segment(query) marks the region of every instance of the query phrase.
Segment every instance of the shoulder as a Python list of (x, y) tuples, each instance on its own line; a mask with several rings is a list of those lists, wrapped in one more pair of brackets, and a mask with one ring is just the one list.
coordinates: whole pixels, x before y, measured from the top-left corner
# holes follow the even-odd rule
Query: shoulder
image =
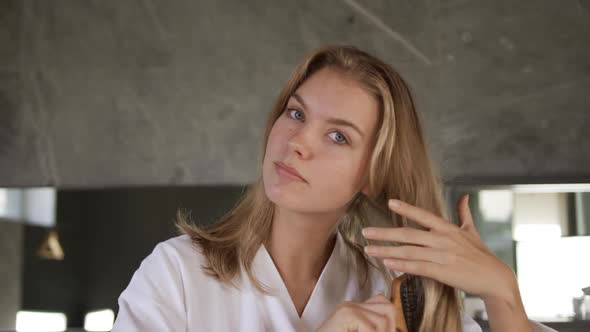
[(191, 239), (188, 235), (179, 235), (181, 236), (174, 237), (162, 242), (158, 243), (153, 250), (150, 256), (154, 256), (163, 258), (166, 257), (169, 259), (171, 258), (183, 260), (188, 258), (193, 262), (197, 259), (200, 261), (203, 257), (200, 249)]
[(181, 235), (159, 243), (155, 246), (152, 252), (145, 258), (141, 264), (140, 269), (149, 270), (158, 274), (183, 274), (187, 273), (194, 274), (198, 274), (205, 259), (200, 249), (191, 239), (188, 235)]
[(150, 254), (144, 258), (139, 267), (134, 273), (128, 285), (118, 298), (119, 311), (112, 331), (173, 331), (186, 329), (186, 301), (185, 280), (193, 280), (186, 277), (188, 262), (198, 262), (201, 256), (188, 236), (180, 236), (158, 243)]
[(184, 234), (184, 235), (177, 236), (161, 242), (155, 246), (154, 251), (166, 251), (171, 253), (184, 254), (188, 253), (194, 255), (195, 252), (200, 253), (197, 246), (191, 239), (188, 235)]
[(139, 267), (135, 272), (131, 281), (131, 285), (147, 287), (162, 284), (177, 284), (181, 285), (185, 279), (183, 275), (190, 274), (193, 279), (201, 274), (201, 268), (204, 258), (197, 246), (192, 241), (188, 235), (182, 235), (164, 241), (157, 244), (149, 255), (143, 259)]

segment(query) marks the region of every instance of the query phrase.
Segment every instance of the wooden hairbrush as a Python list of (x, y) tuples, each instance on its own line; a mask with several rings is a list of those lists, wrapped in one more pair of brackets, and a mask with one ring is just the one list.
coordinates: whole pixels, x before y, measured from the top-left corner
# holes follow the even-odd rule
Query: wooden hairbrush
[(403, 274), (393, 280), (391, 292), (391, 301), (394, 305), (395, 309), (396, 328), (396, 332), (417, 332), (419, 327), (422, 316), (423, 308), (422, 294), (418, 278), (407, 274)]
[[(420, 278), (407, 274), (402, 274), (401, 276), (395, 277), (392, 282), (391, 293), (391, 301), (394, 305), (396, 313), (396, 332), (417, 332), (419, 328), (423, 313), (424, 297)], [(360, 204), (360, 211), (364, 214), (364, 218), (369, 223), (365, 226), (388, 227), (398, 227), (402, 224), (392, 222), (393, 212), (364, 195), (365, 199), (361, 201), (367, 204)], [(377, 241), (367, 240), (368, 244), (384, 245)], [(403, 245), (402, 243), (392, 243), (394, 246)]]

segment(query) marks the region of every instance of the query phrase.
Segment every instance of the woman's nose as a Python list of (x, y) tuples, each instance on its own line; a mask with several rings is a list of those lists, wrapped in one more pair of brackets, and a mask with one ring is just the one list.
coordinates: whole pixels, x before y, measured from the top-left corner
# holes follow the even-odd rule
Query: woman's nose
[(299, 155), (303, 159), (308, 159), (311, 155), (311, 150), (308, 143), (308, 139), (306, 136), (305, 130), (301, 130), (292, 136), (288, 142), (289, 149)]

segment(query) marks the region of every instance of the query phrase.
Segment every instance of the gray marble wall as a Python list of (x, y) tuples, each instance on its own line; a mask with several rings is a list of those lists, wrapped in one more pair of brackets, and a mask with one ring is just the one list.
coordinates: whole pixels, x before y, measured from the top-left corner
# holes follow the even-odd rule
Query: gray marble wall
[(430, 1), (366, 0), (236, 1), (156, 1), (2, 0), (0, 11), (0, 186), (47, 185), (76, 188), (133, 185), (200, 184), (244, 184), (253, 180), (265, 116), (292, 68), (307, 52), (325, 43), (351, 43), (367, 50), (396, 66), (414, 87), (436, 161), (447, 179), (465, 176), (536, 176), (588, 174), (590, 163), (590, 93), (590, 11), (585, 1), (564, 0)]
[[(27, 155), (26, 146), (26, 134), (31, 131), (20, 124), (22, 120), (19, 112), (22, 105), (19, 58), (20, 50), (21, 12), (17, 1), (0, 1), (0, 184), (13, 183), (28, 177), (24, 174), (19, 174), (19, 164), (23, 164), (23, 156)], [(15, 316), (21, 305), (22, 249), (23, 225), (0, 219), (0, 329), (15, 329)]]

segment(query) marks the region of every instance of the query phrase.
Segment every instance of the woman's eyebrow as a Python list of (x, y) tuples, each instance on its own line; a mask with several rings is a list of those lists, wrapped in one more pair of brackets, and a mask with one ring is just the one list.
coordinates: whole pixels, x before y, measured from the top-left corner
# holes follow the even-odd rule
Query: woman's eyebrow
[[(356, 131), (361, 137), (365, 137), (363, 133), (356, 125), (349, 121), (344, 119), (331, 117), (326, 120), (326, 122), (337, 125), (349, 127)], [(291, 96), (294, 98), (302, 105), (304, 109), (307, 109), (307, 106), (304, 101), (302, 97), (296, 93), (295, 93)]]

